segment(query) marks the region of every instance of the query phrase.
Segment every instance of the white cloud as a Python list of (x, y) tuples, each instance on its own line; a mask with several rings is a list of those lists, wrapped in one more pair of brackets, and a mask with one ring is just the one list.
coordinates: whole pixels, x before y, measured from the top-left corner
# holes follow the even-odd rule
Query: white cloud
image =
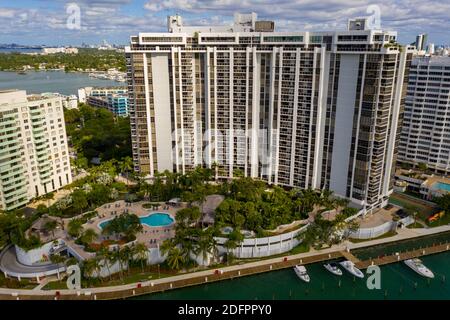
[[(347, 19), (352, 17), (369, 15), (365, 12), (369, 4), (377, 4), (381, 10), (381, 24), (383, 28), (397, 30), (401, 39), (412, 40), (418, 32), (429, 32), (431, 40), (436, 33), (436, 41), (450, 42), (450, 20), (448, 16), (450, 9), (450, 0), (378, 0), (374, 2), (370, 0), (207, 0), (133, 0), (39, 0), (43, 7), (47, 2), (53, 4), (45, 9), (22, 8), (0, 8), (0, 33), (2, 37), (27, 34), (31, 38), (35, 36), (53, 39), (54, 30), (59, 29), (57, 36), (69, 39), (78, 37), (97, 38), (101, 35), (107, 37), (119, 37), (125, 42), (131, 34), (144, 31), (164, 31), (166, 27), (166, 15), (178, 13), (183, 15), (185, 25), (228, 25), (232, 22), (234, 12), (257, 12), (259, 19), (275, 20), (276, 30), (282, 31), (295, 30), (328, 30), (345, 28)], [(77, 3), (81, 9), (81, 30), (68, 30), (64, 27), (67, 16), (65, 8), (68, 3)]]
[[(381, 10), (381, 19), (382, 27), (389, 29), (394, 28), (400, 33), (423, 32), (431, 32), (433, 27), (439, 26), (440, 30), (447, 30), (450, 34), (450, 20), (448, 16), (450, 9), (450, 2), (439, 0), (379, 0), (375, 2), (368, 0), (267, 0), (150, 0), (143, 6), (152, 13), (163, 11), (170, 13), (175, 12), (184, 13), (194, 17), (198, 15), (212, 14), (214, 15), (223, 14), (225, 18), (230, 16), (235, 12), (257, 12), (260, 18), (274, 20), (279, 31), (303, 29), (308, 30), (320, 30), (333, 29), (337, 27), (344, 27), (348, 18), (359, 16), (367, 16), (367, 7), (372, 4), (378, 5)], [(192, 25), (197, 19), (185, 21)]]

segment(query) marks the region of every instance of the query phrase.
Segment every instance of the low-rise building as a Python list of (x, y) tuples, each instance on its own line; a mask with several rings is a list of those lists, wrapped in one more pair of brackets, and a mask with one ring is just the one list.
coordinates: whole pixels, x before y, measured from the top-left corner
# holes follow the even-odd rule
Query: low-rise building
[(127, 89), (124, 87), (87, 87), (78, 89), (79, 102), (87, 103), (92, 106), (100, 108), (105, 108), (119, 116), (128, 116), (128, 100)]
[(76, 54), (78, 53), (78, 49), (73, 47), (66, 47), (68, 48), (62, 47), (56, 47), (54, 48), (42, 48), (42, 54), (54, 54), (59, 53), (72, 54)]
[(62, 96), (62, 99), (63, 107), (67, 109), (74, 109), (78, 108), (78, 99), (76, 95), (71, 95), (69, 96)]
[(450, 192), (450, 179), (444, 176), (437, 176), (432, 174), (428, 174), (413, 170), (397, 169), (395, 176), (395, 190), (403, 192), (407, 191), (412, 192), (418, 194), (422, 198), (426, 200), (430, 200), (436, 197), (442, 196)]
[(62, 100), (62, 104), (63, 108), (70, 109), (74, 109), (78, 108), (78, 99), (76, 95), (65, 95), (58, 93), (43, 93), (40, 95), (44, 96), (48, 96), (48, 95), (52, 96), (52, 95), (56, 96), (60, 96)]
[(420, 193), (424, 199), (429, 200), (434, 199), (432, 198), (440, 197), (450, 192), (450, 179), (446, 177), (436, 176), (432, 176), (426, 180), (425, 180), (421, 186)]
[(106, 96), (114, 94), (121, 94), (126, 95), (127, 93), (127, 88), (123, 86), (118, 86), (116, 87), (87, 87), (79, 88), (78, 91), (78, 98), (80, 103), (86, 103), (89, 96)]

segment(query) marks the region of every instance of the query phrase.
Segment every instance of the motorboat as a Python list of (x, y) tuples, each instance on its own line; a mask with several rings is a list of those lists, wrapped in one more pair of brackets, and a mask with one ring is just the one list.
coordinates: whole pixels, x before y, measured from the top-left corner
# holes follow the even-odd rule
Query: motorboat
[(359, 278), (364, 278), (364, 275), (362, 271), (356, 267), (355, 268), (355, 264), (351, 261), (348, 260), (340, 262), (340, 265), (346, 270), (353, 275)]
[(302, 280), (308, 283), (309, 281), (310, 283), (310, 278), (305, 267), (301, 265), (296, 265), (294, 268), (294, 270), (298, 277)]
[(404, 261), (405, 264), (417, 273), (425, 277), (430, 278), (434, 278), (434, 275), (432, 271), (426, 267), (420, 259), (416, 258), (412, 259), (408, 259)]
[(333, 274), (338, 276), (342, 276), (342, 271), (338, 266), (337, 264), (332, 262), (324, 265), (325, 269), (332, 273)]

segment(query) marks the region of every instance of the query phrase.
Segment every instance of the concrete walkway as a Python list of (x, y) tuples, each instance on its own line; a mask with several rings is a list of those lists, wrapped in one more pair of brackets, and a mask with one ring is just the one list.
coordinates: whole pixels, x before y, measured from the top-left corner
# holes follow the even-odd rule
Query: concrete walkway
[(16, 255), (14, 246), (11, 246), (3, 251), (0, 255), (0, 269), (8, 275), (16, 277), (29, 278), (41, 277), (50, 275), (57, 274), (59, 268), (59, 272), (64, 272), (66, 267), (59, 267), (55, 264), (46, 264), (29, 266), (23, 264), (18, 261)]

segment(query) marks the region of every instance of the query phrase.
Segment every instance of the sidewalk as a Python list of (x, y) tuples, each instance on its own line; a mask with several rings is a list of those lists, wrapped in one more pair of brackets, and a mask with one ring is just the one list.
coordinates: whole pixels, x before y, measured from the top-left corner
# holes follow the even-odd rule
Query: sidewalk
[[(308, 252), (283, 257), (279, 257), (238, 265), (231, 266), (220, 268), (221, 274), (225, 276), (219, 276), (212, 269), (184, 274), (165, 278), (152, 280), (141, 283), (141, 287), (138, 288), (136, 283), (125, 285), (95, 288), (84, 288), (78, 291), (74, 290), (34, 290), (12, 289), (0, 288), (0, 294), (12, 296), (10, 295), (41, 296), (44, 300), (53, 297), (58, 293), (61, 297), (66, 295), (70, 299), (74, 299), (80, 297), (85, 299), (93, 295), (96, 300), (96, 294), (101, 294), (112, 293), (101, 297), (106, 299), (111, 298), (121, 298), (136, 294), (151, 293), (149, 287), (163, 286), (162, 290), (168, 290), (179, 287), (204, 283), (246, 275), (249, 269), (254, 268), (261, 270), (250, 274), (290, 267), (291, 263), (312, 263), (337, 258), (342, 256), (341, 252), (346, 250), (373, 246), (375, 245), (409, 239), (421, 236), (434, 234), (447, 231), (450, 231), (450, 225), (426, 229), (399, 229), (397, 235), (392, 237), (368, 241), (355, 244), (348, 241), (319, 251), (313, 249)], [(176, 283), (185, 280), (190, 280), (189, 283), (180, 286)], [(311, 261), (302, 261), (302, 259), (307, 259)]]

